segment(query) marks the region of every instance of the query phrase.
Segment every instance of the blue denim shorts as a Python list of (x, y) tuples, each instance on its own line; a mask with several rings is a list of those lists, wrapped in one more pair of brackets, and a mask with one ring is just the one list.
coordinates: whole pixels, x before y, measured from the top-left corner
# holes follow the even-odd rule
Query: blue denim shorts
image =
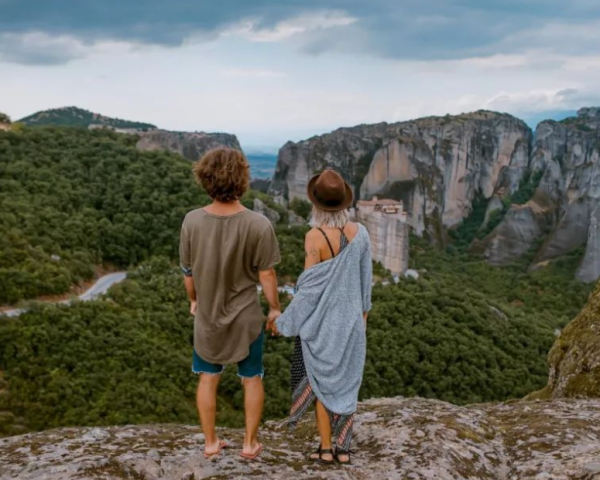
[[(257, 338), (250, 346), (249, 351), (249, 355), (244, 359), (237, 363), (238, 369), (238, 376), (242, 378), (250, 378), (259, 376), (262, 378), (264, 375), (263, 354), (264, 344), (264, 330), (260, 334)], [(215, 375), (222, 374), (225, 368), (225, 365), (209, 363), (201, 358), (194, 349), (193, 354), (192, 371), (197, 374), (205, 373)]]

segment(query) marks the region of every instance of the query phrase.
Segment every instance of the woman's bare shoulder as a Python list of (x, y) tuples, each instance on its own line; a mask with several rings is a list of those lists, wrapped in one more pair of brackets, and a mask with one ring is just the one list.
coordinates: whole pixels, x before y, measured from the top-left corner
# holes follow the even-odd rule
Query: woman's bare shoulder
[(318, 244), (322, 238), (322, 233), (315, 227), (314, 227), (306, 233), (305, 238), (305, 243), (313, 243), (317, 242)]
[(355, 237), (358, 233), (359, 229), (360, 228), (358, 223), (352, 222), (348, 222), (344, 230), (346, 235), (350, 240)]

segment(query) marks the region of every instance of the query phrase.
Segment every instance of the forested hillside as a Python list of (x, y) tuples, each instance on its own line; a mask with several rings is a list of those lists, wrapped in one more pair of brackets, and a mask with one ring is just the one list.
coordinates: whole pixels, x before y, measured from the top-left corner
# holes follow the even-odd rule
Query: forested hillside
[(75, 107), (64, 107), (37, 112), (24, 118), (19, 121), (27, 125), (34, 126), (66, 126), (87, 128), (91, 125), (100, 125), (113, 128), (124, 129), (133, 129), (145, 131), (155, 129), (156, 126), (148, 123), (138, 122), (108, 117), (83, 109)]
[[(186, 211), (209, 202), (207, 196), (193, 181), (189, 161), (165, 152), (137, 152), (134, 138), (108, 132), (66, 128), (26, 128), (18, 132), (0, 133), (0, 290), (3, 302), (66, 290), (70, 284), (92, 275), (94, 266), (103, 262), (133, 269), (127, 281), (114, 287), (105, 300), (64, 306), (39, 305), (18, 318), (0, 318), (0, 371), (6, 383), (0, 386), (0, 434), (65, 425), (195, 421), (194, 394), (196, 379), (190, 370), (192, 326), (176, 256), (180, 223)], [(520, 397), (546, 384), (546, 357), (557, 329), (565, 326), (584, 304), (590, 288), (571, 279), (579, 257), (567, 257), (532, 275), (526, 273), (527, 261), (497, 269), (457, 248), (444, 253), (413, 237), (411, 248), (412, 267), (420, 270), (420, 280), (402, 280), (398, 285), (374, 287), (374, 307), (368, 327), (369, 348), (362, 397), (404, 395), (417, 395), (464, 403)], [(267, 418), (282, 417), (289, 406), (289, 364), (291, 341), (269, 338), (266, 349)], [(277, 226), (283, 261), (278, 272), (292, 279), (299, 275), (303, 264), (302, 240), (306, 227)], [(221, 424), (240, 425), (242, 392), (233, 368), (226, 371), (220, 396)], [(249, 207), (257, 193), (251, 191), (243, 201)]]
[[(191, 372), (192, 324), (179, 270), (165, 257), (154, 259), (137, 267), (126, 281), (112, 288), (107, 300), (63, 306), (39, 305), (21, 317), (0, 319), (0, 369), (6, 376), (8, 393), (0, 397), (0, 411), (10, 412), (9, 421), (0, 427), (0, 434), (30, 429), (43, 429), (63, 425), (92, 425), (161, 422), (195, 422), (194, 393), (197, 378)], [(374, 307), (369, 320), (367, 362), (361, 397), (415, 395), (446, 400), (462, 404), (520, 397), (543, 386), (547, 379), (546, 356), (554, 340), (554, 329), (564, 327), (585, 301), (587, 290), (572, 280), (564, 280), (570, 265), (556, 266), (531, 278), (518, 269), (492, 269), (483, 261), (441, 254), (427, 246), (414, 244), (414, 262), (427, 270), (419, 281), (405, 280), (395, 286), (375, 286)], [(266, 344), (266, 418), (284, 417), (289, 406), (289, 373), (292, 344), (288, 338), (269, 338)], [(243, 397), (234, 367), (224, 374), (220, 396), (220, 424), (241, 426)]]
[(141, 152), (135, 149), (135, 137), (104, 131), (46, 127), (42, 128), (26, 128), (19, 132), (0, 132), (0, 232), (0, 305), (45, 294), (63, 293), (71, 285), (92, 276), (94, 265), (108, 263), (121, 268), (136, 264), (158, 253), (173, 258), (177, 251), (177, 234), (181, 220), (189, 209), (207, 203), (209, 199), (194, 183), (189, 162), (176, 155), (163, 152)]

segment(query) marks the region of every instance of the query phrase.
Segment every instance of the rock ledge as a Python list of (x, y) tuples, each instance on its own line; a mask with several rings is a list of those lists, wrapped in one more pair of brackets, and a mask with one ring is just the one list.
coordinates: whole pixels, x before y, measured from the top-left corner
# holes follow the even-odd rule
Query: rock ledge
[(355, 455), (351, 466), (324, 467), (306, 462), (305, 454), (315, 447), (315, 427), (306, 421), (292, 435), (281, 423), (269, 422), (263, 431), (262, 440), (267, 448), (259, 462), (243, 461), (239, 455), (242, 439), (241, 430), (221, 429), (221, 436), (229, 441), (231, 447), (219, 458), (206, 461), (202, 455), (203, 437), (195, 426), (171, 425), (129, 426), (94, 428), (66, 428), (0, 439), (0, 480), (134, 479), (138, 480), (171, 479), (175, 480), (240, 478), (303, 479), (438, 479), (541, 480), (600, 479), (600, 402), (589, 400), (557, 400), (545, 402), (519, 402), (461, 407), (433, 400), (396, 398), (371, 400), (361, 403), (356, 425)]

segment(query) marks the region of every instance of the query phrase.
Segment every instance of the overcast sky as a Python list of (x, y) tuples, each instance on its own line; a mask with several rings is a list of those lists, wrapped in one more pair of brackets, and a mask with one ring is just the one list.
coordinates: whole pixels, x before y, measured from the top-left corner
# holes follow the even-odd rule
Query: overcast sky
[(225, 131), (237, 134), (244, 147), (278, 147), (288, 140), (298, 140), (343, 126), (470, 111), (482, 108), (510, 112), (532, 123), (546, 117), (558, 117), (583, 106), (600, 105), (600, 0), (345, 0), (0, 0), (0, 109), (16, 119), (42, 109), (73, 105), (111, 116), (149, 122), (171, 130)]

